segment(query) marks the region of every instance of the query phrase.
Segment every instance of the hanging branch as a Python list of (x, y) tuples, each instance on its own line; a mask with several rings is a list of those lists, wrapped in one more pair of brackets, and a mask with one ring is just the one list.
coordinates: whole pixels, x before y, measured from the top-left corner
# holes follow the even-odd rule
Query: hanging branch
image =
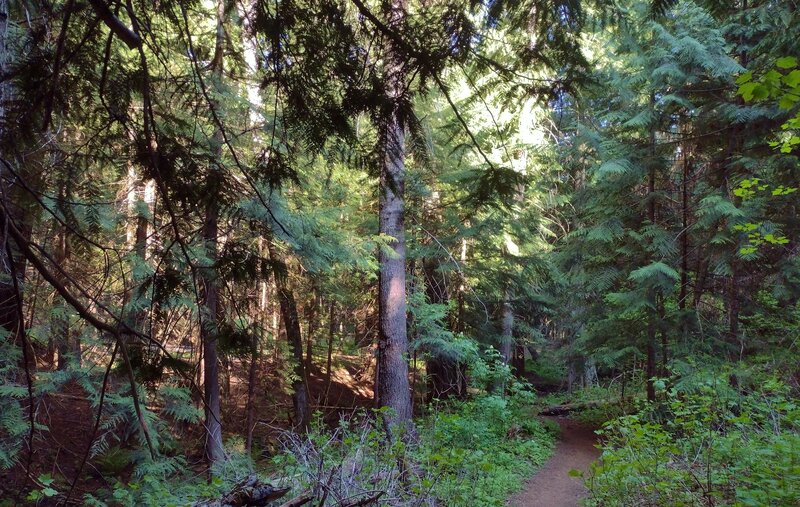
[(131, 49), (139, 48), (142, 44), (142, 39), (132, 30), (125, 25), (118, 17), (113, 14), (106, 3), (102, 0), (88, 0), (92, 7), (100, 18), (117, 37), (118, 37)]
[(6, 223), (8, 233), (14, 240), (23, 255), (39, 273), (62, 297), (66, 302), (76, 310), (81, 317), (101, 332), (105, 332), (114, 337), (121, 349), (123, 357), (127, 367), (134, 407), (152, 459), (155, 459), (155, 451), (145, 419), (144, 419), (135, 379), (126, 344), (121, 335), (120, 328), (132, 334), (139, 335), (120, 319), (117, 319), (118, 326), (113, 326), (92, 314), (47, 268), (38, 256), (36, 256), (30, 248), (30, 242), (26, 240), (9, 218), (6, 203), (3, 203), (1, 220)]
[[(22, 487), (23, 492), (26, 488), (30, 477), (33, 455), (33, 445), (35, 429), (35, 416), (32, 384), (33, 380), (30, 370), (29, 348), (32, 349), (28, 340), (24, 325), (24, 317), (22, 309), (22, 301), (17, 271), (7, 233), (6, 234), (5, 248), (10, 267), (18, 322), (16, 332), (21, 335), (24, 368), (26, 377), (29, 408), (28, 453), (25, 468), (25, 480)], [(2, 221), (7, 232), (11, 224), (5, 212)], [(5, 192), (3, 192), (3, 206), (5, 209)]]

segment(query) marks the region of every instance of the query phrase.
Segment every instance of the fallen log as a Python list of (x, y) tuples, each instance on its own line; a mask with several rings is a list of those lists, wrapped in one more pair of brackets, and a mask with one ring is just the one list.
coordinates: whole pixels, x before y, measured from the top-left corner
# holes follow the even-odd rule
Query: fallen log
[(376, 494), (360, 499), (356, 499), (348, 501), (347, 500), (343, 501), (339, 504), (339, 507), (364, 507), (369, 505), (377, 501), (380, 497), (384, 495), (385, 491), (381, 491)]
[(309, 502), (314, 499), (314, 495), (307, 492), (303, 494), (290, 500), (280, 505), (279, 507), (299, 507)]
[(618, 400), (590, 400), (592, 401), (577, 402), (551, 406), (543, 409), (539, 413), (540, 415), (547, 416), (557, 416), (566, 415), (574, 411), (603, 406), (610, 405), (618, 402)]
[(202, 501), (193, 504), (193, 507), (261, 507), (265, 506), (269, 503), (282, 497), (290, 491), (290, 488), (279, 488), (263, 482), (255, 475), (251, 475), (246, 478), (235, 485), (219, 499)]

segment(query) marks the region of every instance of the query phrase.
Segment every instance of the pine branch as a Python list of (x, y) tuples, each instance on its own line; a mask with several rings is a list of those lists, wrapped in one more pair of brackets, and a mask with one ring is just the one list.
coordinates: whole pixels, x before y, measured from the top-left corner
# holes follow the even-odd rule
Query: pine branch
[(241, 162), (236, 151), (232, 145), (230, 139), (219, 115), (213, 101), (210, 96), (195, 55), (194, 44), (190, 30), (187, 12), (182, 2), (180, 7), (184, 22), (186, 36), (190, 51), (192, 64), (195, 75), (197, 77), (201, 92), (208, 105), (212, 118), (222, 137), (223, 142), (231, 155), (237, 167), (242, 173), (251, 188), (272, 219), (288, 237), (293, 237), (282, 223), (277, 219), (262, 192), (257, 188), (257, 183), (245, 168)]

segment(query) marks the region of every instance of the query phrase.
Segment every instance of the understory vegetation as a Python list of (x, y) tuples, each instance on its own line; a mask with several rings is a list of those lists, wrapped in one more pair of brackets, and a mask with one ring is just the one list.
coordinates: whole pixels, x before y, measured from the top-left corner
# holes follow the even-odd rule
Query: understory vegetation
[(794, 359), (761, 357), (752, 362), (712, 366), (701, 363), (676, 364), (681, 373), (663, 383), (661, 401), (629, 414), (609, 420), (600, 432), (603, 452), (588, 481), (591, 494), (589, 505), (661, 505), (692, 506), (696, 505), (783, 506), (794, 505), (800, 496), (800, 408), (797, 404), (798, 388), (795, 378), (790, 385), (781, 373), (795, 367)]
[[(419, 438), (408, 444), (399, 437), (388, 441), (374, 413), (356, 413), (344, 418), (332, 429), (320, 419), (303, 436), (289, 431), (280, 434), (278, 452), (267, 461), (254, 462), (244, 453), (241, 441), (228, 441), (225, 446), (233, 450), (232, 458), (218, 469), (212, 481), (181, 471), (186, 464), (179, 462), (159, 467), (148, 466), (135, 472), (130, 481), (84, 496), (81, 500), (87, 505), (127, 505), (178, 506), (217, 497), (254, 473), (278, 488), (290, 488), (289, 496), (299, 496), (306, 492), (314, 497), (324, 498), (336, 505), (380, 495), (380, 501), (395, 505), (470, 505), (503, 506), (508, 495), (520, 489), (523, 481), (551, 456), (557, 432), (531, 415), (531, 391), (521, 389), (517, 394), (505, 397), (484, 394), (469, 401), (440, 402), (430, 407), (417, 423)], [(45, 488), (30, 491), (29, 500), (36, 500), (56, 491), (50, 477), (44, 477)], [(107, 452), (99, 461), (101, 466), (108, 466), (111, 461), (126, 458)]]
[[(575, 502), (598, 506), (800, 506), (800, 353), (800, 0), (0, 0), (0, 505), (389, 507), (498, 506), (517, 498), (548, 504), (533, 487), (513, 496), (537, 470)], [(569, 473), (544, 464), (573, 434), (586, 444), (582, 458), (600, 460)]]

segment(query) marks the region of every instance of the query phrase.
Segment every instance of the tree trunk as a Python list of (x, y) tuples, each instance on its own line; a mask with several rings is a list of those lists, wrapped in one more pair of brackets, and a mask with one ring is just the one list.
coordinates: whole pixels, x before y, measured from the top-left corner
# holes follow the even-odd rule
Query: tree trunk
[[(55, 340), (58, 352), (57, 369), (63, 371), (67, 369), (70, 355), (75, 355), (79, 366), (80, 364), (80, 344), (72, 341), (69, 319), (66, 306), (62, 304), (61, 313), (52, 319), (52, 336)], [(57, 228), (53, 256), (56, 264), (61, 268), (65, 268), (70, 254), (68, 231), (66, 226), (59, 224)], [(58, 186), (58, 194), (59, 206), (63, 204), (71, 193), (67, 187), (71, 182), (73, 174), (67, 174), (65, 178), (60, 178)], [(63, 275), (57, 271), (56, 276), (63, 285), (66, 281)], [(54, 303), (61, 298), (56, 294)]]
[(704, 293), (709, 261), (708, 259), (704, 259), (702, 255), (698, 255), (696, 280), (693, 297), (693, 307), (697, 313), (699, 312), (700, 304)]
[[(286, 337), (291, 349), (294, 366), (292, 385), (294, 417), (294, 426), (302, 430), (307, 430), (310, 423), (311, 414), (306, 372), (304, 367), (303, 344), (301, 329), (295, 298), (288, 285), (288, 281), (285, 272), (275, 274), (275, 280), (282, 321), (286, 333)], [(273, 266), (280, 263), (272, 237), (265, 237), (271, 262)]]
[[(511, 299), (510, 290), (506, 289), (504, 294), (504, 298), (502, 304), (501, 331), (499, 349), (502, 361), (504, 365), (509, 365), (512, 355), (514, 339), (513, 334), (514, 317), (510, 299)], [(502, 394), (505, 390), (505, 381), (498, 380), (494, 388), (495, 392)]]
[[(62, 306), (62, 313), (52, 319), (52, 326), (57, 344), (58, 356), (57, 365), (57, 369), (62, 371), (67, 369), (70, 355), (77, 361), (79, 367), (81, 360), (80, 354), (81, 352), (80, 343), (72, 337), (66, 307)], [(62, 226), (59, 229), (56, 240), (54, 260), (58, 266), (64, 267), (69, 256), (69, 251), (68, 238), (66, 228)], [(64, 283), (63, 277), (59, 274), (60, 281)]]
[(740, 304), (739, 297), (739, 271), (738, 262), (734, 259), (731, 263), (732, 272), (729, 280), (726, 301), (727, 305), (728, 334), (731, 343), (736, 343), (738, 340), (739, 314), (739, 308)]
[(657, 299), (657, 307), (658, 321), (660, 325), (658, 330), (661, 336), (661, 367), (660, 374), (662, 378), (667, 377), (668, 365), (668, 335), (664, 324), (665, 316), (665, 308), (662, 296)]
[(329, 324), (327, 346), (326, 375), (326, 384), (323, 404), (327, 405), (332, 379), (332, 358), (336, 324), (335, 317), (335, 301), (331, 299), (329, 306)]
[(305, 369), (310, 375), (313, 364), (313, 339), (316, 331), (317, 303), (317, 299), (316, 290), (312, 290), (312, 297), (306, 312), (307, 325), (306, 348)]
[[(211, 264), (201, 269), (201, 280), (203, 291), (202, 325), (200, 330), (203, 347), (205, 416), (206, 442), (206, 457), (212, 466), (222, 461), (225, 457), (223, 445), (220, 406), (219, 361), (217, 351), (218, 321), (219, 315), (219, 290), (216, 269), (218, 250), (219, 204), (212, 196), (206, 204), (206, 212), (202, 235), (206, 246), (207, 256)], [(225, 44), (225, 26), (227, 21), (228, 11), (224, 0), (219, 0), (217, 7), (217, 24), (215, 49), (212, 65), (214, 85), (221, 88), (223, 75)], [(211, 193), (219, 187), (219, 169), (213, 166), (209, 168), (208, 186)], [(218, 126), (212, 136), (217, 160), (221, 157), (222, 138), (223, 134)], [(215, 102), (212, 107), (219, 107)]]
[[(384, 416), (388, 431), (412, 429), (412, 402), (408, 376), (407, 354), (408, 350), (406, 303), (404, 205), (405, 170), (404, 166), (405, 138), (405, 126), (401, 121), (400, 104), (405, 79), (402, 53), (394, 41), (389, 41), (387, 51), (386, 90), (391, 109), (380, 126), (381, 157), (379, 201), (379, 230), (381, 234), (394, 238), (388, 245), (389, 253), (382, 247), (379, 254), (379, 329), (375, 394), (377, 407), (388, 407), (389, 411)], [(392, 0), (388, 16), (388, 27), (397, 30), (405, 19), (405, 0)]]
[(465, 328), (464, 318), (465, 312), (465, 300), (466, 280), (462, 270), (463, 270), (467, 259), (467, 238), (462, 238), (460, 258), (461, 268), (459, 272), (458, 281), (457, 300), (456, 321), (452, 331), (458, 333), (464, 332)]
[[(0, 211), (0, 324), (8, 333), (9, 339), (24, 348), (23, 360), (31, 371), (36, 365), (34, 350), (29, 341), (25, 338), (21, 307), (23, 299), (22, 291), (16, 289), (23, 287), (26, 260), (18, 253), (18, 248), (6, 234), (8, 221), (14, 223), (26, 241), (30, 239), (35, 211), (29, 207), (30, 198), (17, 182), (19, 178), (25, 179), (26, 184), (31, 185), (25, 170), (28, 165), (17, 165), (18, 177), (10, 173), (5, 164), (0, 164), (0, 182), (5, 209)], [(8, 116), (10, 103), (14, 100), (14, 90), (10, 79), (6, 78), (0, 80), (0, 156), (11, 165), (17, 160), (14, 154), (18, 132), (13, 129), (5, 128), (12, 123)], [(10, 67), (14, 58), (11, 53), (10, 40), (15, 30), (9, 26), (9, 6), (7, 0), (0, 0), (0, 75), (9, 76), (12, 71)], [(12, 277), (17, 277), (16, 284)]]
[[(201, 328), (201, 339), (203, 347), (205, 422), (207, 435), (206, 444), (206, 455), (211, 465), (218, 463), (224, 459), (224, 451), (222, 443), (222, 433), (220, 409), (219, 363), (217, 351), (218, 299), (218, 288), (215, 269), (213, 265), (202, 269), (201, 281), (204, 293), (202, 309), (203, 317), (203, 324)], [(203, 232), (203, 237), (206, 242), (207, 254), (211, 262), (215, 262), (217, 254), (218, 212), (217, 206), (213, 202), (208, 205)]]
[[(656, 319), (658, 315), (656, 306), (658, 297), (654, 290), (648, 289), (648, 299), (651, 305), (648, 310), (647, 339), (646, 351), (647, 355), (646, 382), (647, 398), (650, 402), (655, 400), (654, 378), (656, 375)], [(650, 134), (650, 167), (648, 175), (648, 218), (652, 227), (656, 224), (655, 190), (655, 132), (651, 127)], [(650, 98), (651, 108), (654, 108), (655, 98), (651, 93)]]
[(525, 368), (525, 346), (519, 344), (514, 347), (514, 365), (513, 363), (514, 374), (519, 378), (524, 378), (526, 373)]
[(255, 395), (257, 379), (258, 351), (258, 334), (254, 332), (251, 337), (250, 350), (250, 360), (248, 376), (247, 404), (246, 419), (246, 452), (249, 454), (252, 448), (254, 425), (255, 427)]
[(680, 290), (678, 304), (680, 313), (682, 333), (685, 339), (688, 334), (688, 321), (685, 313), (688, 295), (689, 283), (689, 233), (688, 229), (689, 213), (688, 190), (688, 181), (690, 170), (690, 162), (687, 155), (684, 151), (682, 182), (681, 183), (681, 210), (682, 218), (681, 241), (681, 259)]
[(513, 348), (513, 328), (514, 318), (513, 311), (510, 300), (510, 295), (507, 289), (503, 303), (502, 314), (501, 337), (500, 350), (504, 364), (509, 365)]

